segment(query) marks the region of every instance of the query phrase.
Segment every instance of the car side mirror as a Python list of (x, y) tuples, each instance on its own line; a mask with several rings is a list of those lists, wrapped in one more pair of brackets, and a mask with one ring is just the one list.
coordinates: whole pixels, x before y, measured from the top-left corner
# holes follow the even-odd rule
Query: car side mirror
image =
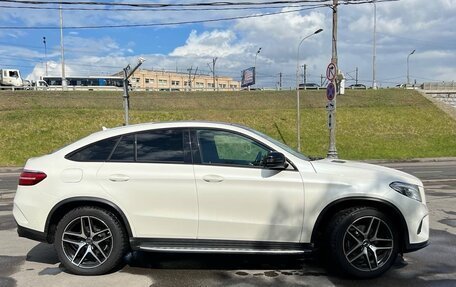
[(272, 151), (268, 153), (268, 154), (263, 160), (263, 164), (265, 168), (274, 169), (284, 169), (289, 165), (286, 163), (286, 159), (283, 153)]

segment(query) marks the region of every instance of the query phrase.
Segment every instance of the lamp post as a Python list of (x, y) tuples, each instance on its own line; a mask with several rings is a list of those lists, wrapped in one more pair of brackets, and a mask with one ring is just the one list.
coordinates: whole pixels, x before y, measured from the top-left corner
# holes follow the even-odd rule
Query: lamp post
[(407, 60), (407, 85), (411, 84), (410, 83), (409, 70), (409, 57), (413, 54), (414, 54), (416, 50), (414, 49), (409, 55), (408, 53)]
[[(260, 47), (257, 51), (255, 55), (254, 62), (254, 77), (256, 83), (256, 67), (257, 57), (259, 53), (260, 53), (262, 48)], [(250, 90), (250, 84), (248, 87), (248, 90)]]
[(300, 42), (298, 46), (297, 53), (296, 74), (296, 80), (297, 100), (297, 121), (296, 125), (297, 131), (297, 147), (298, 151), (301, 151), (301, 147), (300, 140), (301, 142), (300, 133), (300, 101), (299, 80), (299, 54), (300, 48), (303, 42), (308, 38), (323, 31), (323, 29), (318, 29), (313, 33), (303, 38)]
[(46, 37), (43, 36), (43, 40), (45, 55), (45, 75), (48, 76), (48, 72), (47, 59), (47, 50), (46, 41)]
[(255, 55), (254, 64), (254, 68), (256, 68), (256, 63), (258, 54), (260, 53), (262, 48), (260, 47), (256, 53)]
[(372, 88), (375, 89), (376, 89), (377, 85), (376, 80), (376, 33), (377, 19), (376, 0), (374, 0), (373, 3), (374, 13), (373, 18), (374, 16), (373, 22), (374, 20), (373, 31), (373, 50), (372, 69)]

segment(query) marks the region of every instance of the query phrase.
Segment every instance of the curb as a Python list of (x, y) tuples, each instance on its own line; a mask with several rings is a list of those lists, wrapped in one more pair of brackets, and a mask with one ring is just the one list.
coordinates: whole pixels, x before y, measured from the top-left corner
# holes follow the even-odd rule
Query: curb
[(376, 160), (375, 159), (371, 160), (361, 160), (359, 161), (364, 162), (374, 164), (378, 164), (399, 163), (421, 163), (442, 162), (455, 162), (456, 165), (456, 157), (439, 157), (437, 158), (420, 158), (404, 159), (400, 159), (394, 160), (396, 159), (384, 160), (380, 159)]
[(20, 173), (23, 169), (23, 167), (0, 167), (0, 173)]

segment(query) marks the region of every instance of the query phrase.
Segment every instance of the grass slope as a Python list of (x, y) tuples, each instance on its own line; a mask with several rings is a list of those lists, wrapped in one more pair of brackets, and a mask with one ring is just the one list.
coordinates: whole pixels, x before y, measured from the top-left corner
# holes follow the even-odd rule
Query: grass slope
[[(348, 159), (402, 159), (418, 157), (456, 156), (456, 122), (440, 111), (426, 99), (414, 91), (392, 89), (375, 91), (349, 91), (337, 99), (337, 146), (340, 157)], [(98, 130), (103, 126), (111, 127), (123, 125), (123, 113), (121, 93), (113, 92), (43, 92), (0, 92), (0, 166), (24, 165), (26, 158), (50, 152), (59, 147)], [(293, 147), (297, 146), (295, 133), (296, 105), (295, 91), (255, 91), (243, 92), (200, 93), (196, 92), (190, 93), (132, 93), (130, 123), (179, 120), (208, 120), (240, 123), (253, 127), (278, 139)], [(328, 145), (328, 131), (326, 127), (325, 95), (323, 91), (301, 91), (301, 118), (302, 146), (305, 154), (325, 156)]]

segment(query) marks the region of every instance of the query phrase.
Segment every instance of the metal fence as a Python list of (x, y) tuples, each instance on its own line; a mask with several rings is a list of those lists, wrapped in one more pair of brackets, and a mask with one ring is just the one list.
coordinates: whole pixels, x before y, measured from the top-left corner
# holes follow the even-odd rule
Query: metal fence
[(433, 82), (423, 83), (422, 85), (422, 89), (425, 90), (436, 90), (451, 91), (456, 90), (456, 85), (455, 81), (450, 81), (452, 82)]

